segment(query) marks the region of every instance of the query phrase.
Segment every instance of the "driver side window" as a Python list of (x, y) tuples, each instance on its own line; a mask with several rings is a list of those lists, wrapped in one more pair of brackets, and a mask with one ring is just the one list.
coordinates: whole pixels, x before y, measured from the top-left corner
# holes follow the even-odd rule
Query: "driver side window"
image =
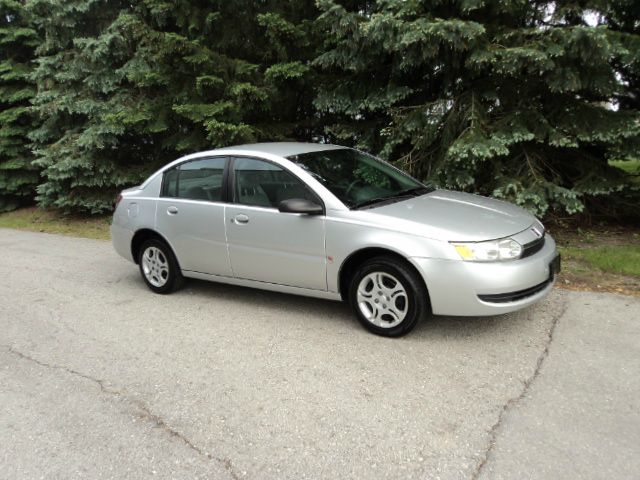
[(295, 176), (277, 165), (265, 161), (249, 158), (236, 158), (234, 165), (234, 199), (236, 203), (251, 206), (258, 206), (270, 208), (278, 208), (279, 203), (285, 200), (296, 198), (306, 199), (318, 203), (318, 200), (314, 193), (310, 191), (308, 187)]

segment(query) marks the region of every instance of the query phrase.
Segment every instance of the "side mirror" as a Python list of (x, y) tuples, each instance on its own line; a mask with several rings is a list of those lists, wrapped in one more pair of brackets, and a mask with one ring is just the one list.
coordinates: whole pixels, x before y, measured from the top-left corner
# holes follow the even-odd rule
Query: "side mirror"
[(293, 198), (291, 199), (283, 200), (278, 205), (279, 211), (285, 213), (292, 213), (312, 215), (319, 215), (323, 213), (323, 209), (322, 206), (310, 200), (298, 198)]

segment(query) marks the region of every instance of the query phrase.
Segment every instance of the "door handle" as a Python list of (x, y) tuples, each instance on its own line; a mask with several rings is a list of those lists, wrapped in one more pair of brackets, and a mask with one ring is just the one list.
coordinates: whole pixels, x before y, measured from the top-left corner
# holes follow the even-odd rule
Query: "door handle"
[(178, 212), (178, 208), (174, 206), (171, 206), (167, 208), (167, 213), (170, 215), (176, 215)]
[(233, 220), (236, 224), (246, 224), (249, 222), (249, 218), (247, 215), (243, 214), (239, 214), (235, 216)]

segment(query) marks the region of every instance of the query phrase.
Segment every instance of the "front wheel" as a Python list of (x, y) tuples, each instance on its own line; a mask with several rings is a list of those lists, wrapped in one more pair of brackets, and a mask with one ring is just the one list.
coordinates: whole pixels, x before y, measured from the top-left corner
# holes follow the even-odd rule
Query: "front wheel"
[(351, 280), (349, 295), (350, 303), (357, 317), (364, 327), (376, 334), (385, 336), (396, 337), (409, 333), (422, 317), (426, 315), (429, 309), (428, 295), (418, 274), (404, 262), (391, 257), (376, 257), (362, 264), (356, 271)]
[(179, 266), (171, 250), (166, 243), (156, 239), (152, 239), (145, 242), (140, 249), (139, 260), (139, 265), (142, 276), (146, 284), (153, 292), (161, 294), (166, 294), (178, 289), (182, 285), (183, 279)]

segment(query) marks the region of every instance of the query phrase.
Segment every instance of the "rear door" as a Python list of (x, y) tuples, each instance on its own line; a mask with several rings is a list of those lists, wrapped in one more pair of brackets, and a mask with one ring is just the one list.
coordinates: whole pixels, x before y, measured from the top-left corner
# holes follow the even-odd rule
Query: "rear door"
[(225, 225), (225, 201), (226, 187), (225, 168), (228, 157), (212, 157), (185, 162), (164, 173), (161, 196), (158, 200), (156, 212), (156, 229), (168, 240), (176, 255), (182, 270), (227, 276), (232, 276), (226, 244)]
[(234, 202), (229, 204), (226, 211), (229, 254), (234, 275), (239, 278), (311, 289), (326, 290), (325, 227), (325, 215), (313, 216), (278, 212), (277, 206), (280, 201), (291, 198), (307, 198), (316, 202), (321, 202), (302, 181), (278, 165), (262, 160), (250, 158), (235, 158), (232, 163), (231, 180)]

